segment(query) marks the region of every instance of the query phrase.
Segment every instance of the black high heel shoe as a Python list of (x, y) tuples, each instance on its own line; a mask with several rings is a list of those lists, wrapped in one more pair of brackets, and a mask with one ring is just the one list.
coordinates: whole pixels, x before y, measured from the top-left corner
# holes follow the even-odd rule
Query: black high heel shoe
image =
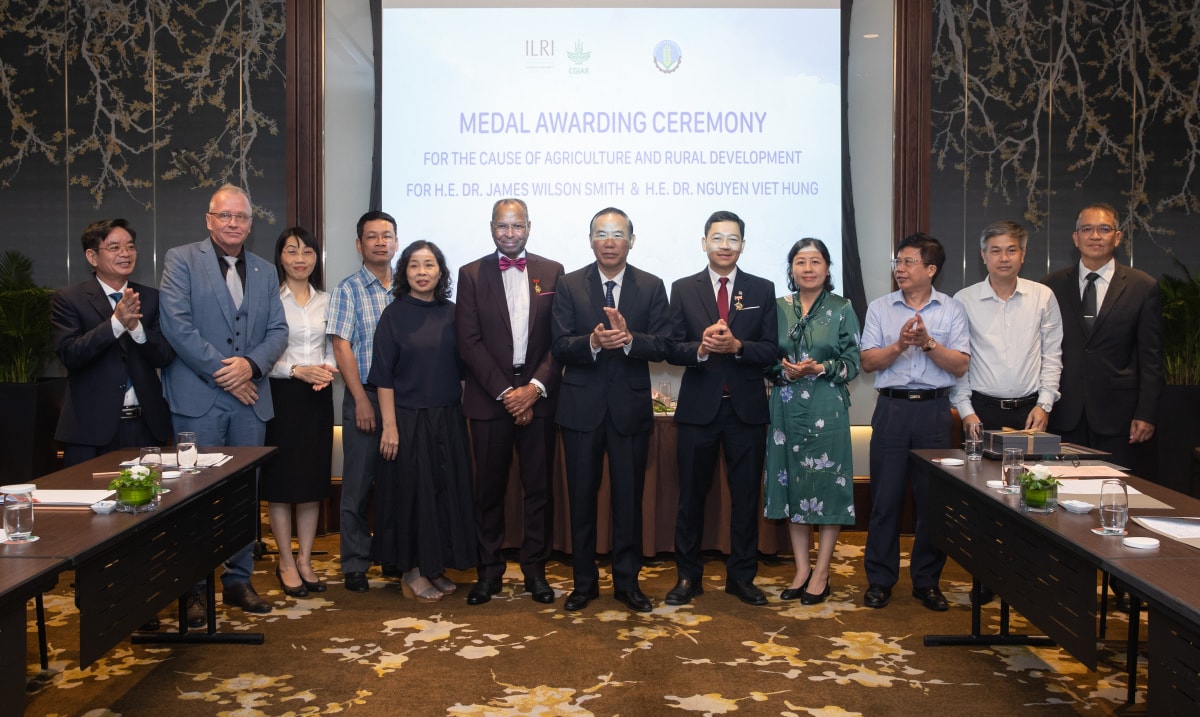
[(811, 570), (809, 575), (801, 586), (797, 588), (789, 588), (782, 591), (780, 595), (780, 599), (786, 601), (801, 599), (806, 592), (805, 592), (811, 578)]
[(283, 592), (290, 597), (299, 598), (307, 597), (309, 591), (302, 579), (302, 585), (295, 587), (291, 587), (284, 583), (281, 573), (281, 569), (277, 567), (276, 574)]
[[(305, 579), (303, 573), (298, 572), (304, 588), (311, 593), (319, 593), (326, 592), (327, 588), (326, 582), (318, 578), (317, 580), (311, 582)], [(316, 574), (314, 570), (313, 574)]]
[(813, 605), (823, 603), (831, 592), (830, 582), (827, 577), (827, 583), (825, 588), (820, 594), (814, 594), (804, 591), (800, 598), (801, 604), (806, 605)]

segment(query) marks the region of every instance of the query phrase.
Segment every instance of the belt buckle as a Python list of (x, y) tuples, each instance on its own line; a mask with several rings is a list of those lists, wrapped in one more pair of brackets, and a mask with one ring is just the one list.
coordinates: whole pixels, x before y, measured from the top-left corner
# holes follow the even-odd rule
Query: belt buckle
[(1002, 410), (1012, 410), (1018, 408), (1019, 399), (1000, 399), (999, 403)]
[(907, 392), (907, 400), (913, 401), (917, 401), (922, 400), (922, 396), (920, 391), (914, 391), (916, 390)]

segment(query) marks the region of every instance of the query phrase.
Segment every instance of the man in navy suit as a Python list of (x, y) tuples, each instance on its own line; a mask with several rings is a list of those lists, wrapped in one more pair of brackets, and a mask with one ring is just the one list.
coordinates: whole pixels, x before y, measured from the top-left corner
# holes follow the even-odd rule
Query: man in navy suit
[(565, 368), (556, 420), (561, 429), (566, 465), (572, 537), (574, 588), (563, 605), (569, 611), (581, 610), (598, 595), (599, 572), (595, 562), (597, 502), (605, 453), (608, 457), (612, 516), (612, 568), (615, 598), (637, 612), (649, 612), (653, 606), (637, 584), (642, 560), (641, 501), (653, 419), (648, 362), (664, 360), (668, 328), (668, 304), (663, 280), (627, 264), (627, 257), (635, 241), (632, 222), (622, 210), (609, 207), (598, 212), (589, 224), (590, 242), (597, 261), (565, 276), (559, 281), (553, 309), (553, 354)]
[(664, 601), (670, 605), (683, 605), (702, 592), (703, 564), (700, 557), (706, 501), (720, 450), (723, 445), (731, 500), (730, 539), (726, 591), (750, 605), (767, 605), (766, 596), (752, 583), (757, 569), (757, 533), (767, 425), (770, 417), (763, 370), (778, 359), (776, 306), (773, 282), (739, 271), (737, 262), (744, 247), (744, 221), (732, 212), (718, 211), (708, 218), (701, 244), (709, 259), (706, 270), (674, 282), (671, 292), (669, 362), (685, 367), (675, 417), (678, 429), (679, 496), (675, 532), (675, 551), (679, 579)]
[(1081, 256), (1077, 264), (1046, 276), (1041, 281), (1052, 289), (1061, 309), (1063, 327), (1061, 397), (1050, 416), (1049, 428), (1064, 440), (1110, 452), (1117, 463), (1135, 469), (1135, 446), (1151, 439), (1156, 425), (1158, 400), (1163, 387), (1161, 301), (1156, 281), (1144, 272), (1117, 263), (1113, 256), (1123, 237), (1115, 208), (1100, 202), (1084, 208), (1078, 216), (1073, 241)]
[(81, 238), (86, 260), (94, 267), (93, 277), (55, 292), (52, 301), (52, 334), (55, 351), (68, 371), (68, 389), (54, 438), (65, 443), (64, 466), (72, 466), (115, 449), (165, 444), (171, 441), (171, 418), (157, 370), (169, 364), (175, 355), (159, 328), (159, 297), (158, 290), (128, 281), (137, 264), (136, 234), (125, 219), (118, 218), (95, 222), (85, 229)]
[(524, 250), (532, 227), (524, 200), (509, 198), (495, 202), (489, 227), (496, 251), (460, 268), (457, 286), (456, 327), (461, 356), (467, 368), (462, 410), (470, 422), (475, 470), (475, 505), (479, 559), (477, 582), (466, 598), (469, 605), (487, 603), (500, 589), (506, 563), (501, 550), (505, 534), (504, 509), (514, 446), (518, 453), (523, 497), (523, 537), (519, 555), (525, 589), (536, 603), (551, 604), (555, 595), (545, 577), (545, 564), (551, 552), (553, 528), (552, 480), (556, 442), (554, 418), (562, 369), (551, 353), (551, 314), (557, 283), (564, 273), (562, 265)]
[[(206, 446), (256, 446), (264, 444), (266, 422), (274, 416), (268, 372), (287, 347), (288, 328), (279, 295), (277, 275), (274, 264), (245, 250), (244, 245), (253, 224), (249, 196), (239, 187), (224, 185), (212, 195), (206, 215), (208, 238), (171, 249), (166, 255), (161, 286), (162, 330), (179, 358), (164, 370), (164, 383), (175, 430), (196, 432), (199, 444)], [(222, 578), (224, 602), (254, 613), (269, 613), (272, 607), (258, 596), (250, 582), (253, 564), (251, 543), (227, 560)], [(205, 596), (193, 589), (188, 608), (188, 624), (199, 628), (206, 620)]]

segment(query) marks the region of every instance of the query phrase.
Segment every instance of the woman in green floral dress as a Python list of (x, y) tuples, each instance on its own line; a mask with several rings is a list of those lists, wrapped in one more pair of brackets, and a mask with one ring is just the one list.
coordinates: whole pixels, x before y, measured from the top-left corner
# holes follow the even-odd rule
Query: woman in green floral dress
[[(793, 293), (778, 299), (778, 325), (781, 362), (776, 366), (770, 404), (771, 422), (767, 442), (764, 496), (766, 518), (789, 520), (789, 533), (797, 571), (789, 587), (780, 594), (783, 600), (799, 599), (807, 605), (822, 603), (829, 594), (829, 569), (841, 526), (855, 523), (848, 383), (860, 372), (859, 323), (848, 299), (832, 294), (829, 251), (819, 239), (804, 238), (789, 250), (788, 287)], [(810, 567), (809, 556), (812, 539), (812, 525), (819, 525), (819, 549), (815, 566)]]

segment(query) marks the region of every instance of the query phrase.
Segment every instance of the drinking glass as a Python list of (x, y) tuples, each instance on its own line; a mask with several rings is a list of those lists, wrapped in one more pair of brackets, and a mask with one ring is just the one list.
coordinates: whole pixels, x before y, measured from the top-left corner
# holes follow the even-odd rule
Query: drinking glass
[(1118, 479), (1109, 479), (1102, 482), (1100, 500), (1100, 509), (1101, 533), (1107, 535), (1124, 535), (1128, 516), (1128, 495), (1126, 483)]
[(1002, 470), (1004, 482), (1004, 486), (1001, 490), (1002, 493), (1015, 494), (1020, 492), (1020, 475), (1023, 471), (1022, 463), (1024, 459), (1023, 449), (1019, 448), (1004, 448), (1002, 462)]
[(154, 471), (157, 477), (156, 481), (158, 488), (153, 501), (153, 505), (157, 506), (161, 501), (162, 463), (162, 449), (158, 447), (144, 447), (140, 449), (139, 464), (147, 467)]
[(659, 383), (659, 392), (666, 403), (670, 404), (672, 397), (672, 382), (668, 381), (664, 381)]
[(178, 432), (176, 442), (177, 462), (180, 468), (181, 474), (192, 474), (200, 472), (195, 468), (198, 458), (197, 437), (195, 432)]
[(971, 423), (966, 428), (964, 439), (964, 450), (969, 461), (980, 461), (982, 457), (982, 442), (980, 424), (976, 423)]
[(3, 495), (3, 527), (9, 542), (32, 542), (38, 539), (32, 535), (34, 513), (33, 492), (37, 486), (31, 484), (14, 484), (0, 487), (0, 491)]

